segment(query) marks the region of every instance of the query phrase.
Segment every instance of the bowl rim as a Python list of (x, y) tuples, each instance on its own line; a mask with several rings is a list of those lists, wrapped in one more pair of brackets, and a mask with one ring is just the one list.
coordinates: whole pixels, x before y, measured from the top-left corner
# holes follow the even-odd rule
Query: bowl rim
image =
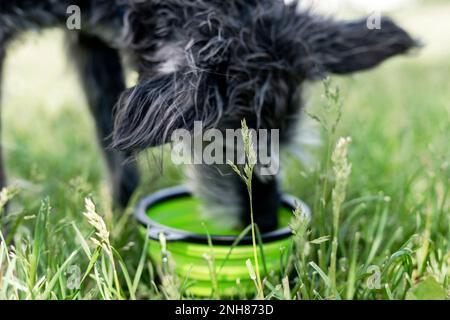
[[(178, 186), (160, 190), (143, 198), (138, 202), (134, 211), (134, 217), (141, 225), (147, 228), (147, 235), (151, 240), (160, 241), (160, 233), (163, 233), (167, 242), (182, 242), (194, 244), (201, 244), (208, 245), (210, 239), (213, 245), (232, 245), (239, 236), (223, 235), (213, 235), (199, 234), (163, 225), (148, 217), (147, 212), (149, 208), (158, 204), (174, 199), (188, 197), (192, 197), (192, 193), (184, 186)], [(281, 200), (284, 207), (293, 211), (299, 206), (302, 207), (303, 214), (310, 220), (311, 216), (310, 208), (301, 200), (291, 195), (284, 194)], [(263, 243), (269, 243), (286, 239), (292, 236), (291, 228), (289, 226), (266, 233), (260, 235)], [(248, 245), (252, 244), (252, 239), (251, 235), (247, 235), (240, 240), (237, 246)]]

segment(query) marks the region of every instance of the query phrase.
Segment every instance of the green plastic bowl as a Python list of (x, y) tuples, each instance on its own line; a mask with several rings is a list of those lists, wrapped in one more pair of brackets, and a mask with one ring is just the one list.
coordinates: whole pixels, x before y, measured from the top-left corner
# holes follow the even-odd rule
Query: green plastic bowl
[[(246, 264), (247, 259), (253, 260), (253, 254), (252, 239), (250, 235), (243, 237), (237, 245), (233, 246), (242, 231), (236, 230), (231, 230), (225, 225), (214, 220), (205, 220), (200, 214), (200, 201), (192, 196), (184, 186), (162, 190), (143, 199), (139, 202), (135, 212), (135, 217), (142, 226), (141, 233), (144, 237), (150, 237), (149, 254), (152, 260), (161, 266), (162, 260), (160, 237), (162, 232), (166, 240), (167, 250), (175, 262), (175, 271), (181, 279), (186, 279), (191, 285), (186, 289), (186, 294), (201, 297), (211, 297), (213, 292), (211, 265), (205, 258), (205, 254), (214, 257), (215, 272), (219, 293), (223, 297), (233, 297), (255, 293), (255, 287)], [(279, 211), (279, 221), (281, 228), (261, 235), (263, 244), (264, 258), (267, 272), (280, 272), (281, 250), (288, 250), (291, 240), (292, 233), (288, 225), (293, 216), (292, 212), (298, 204), (303, 207), (303, 212), (310, 217), (310, 210), (303, 202), (291, 196), (284, 196), (282, 200), (282, 206)], [(260, 270), (264, 272), (264, 265), (260, 257)], [(208, 243), (209, 239), (212, 243), (212, 248)]]

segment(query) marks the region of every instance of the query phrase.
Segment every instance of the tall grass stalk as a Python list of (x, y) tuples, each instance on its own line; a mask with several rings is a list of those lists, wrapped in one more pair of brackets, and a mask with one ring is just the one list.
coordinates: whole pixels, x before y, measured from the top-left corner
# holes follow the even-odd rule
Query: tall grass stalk
[(341, 138), (338, 142), (332, 156), (333, 169), (335, 177), (335, 185), (332, 194), (333, 231), (333, 235), (331, 257), (330, 265), (328, 275), (331, 283), (331, 291), (335, 298), (339, 296), (337, 288), (336, 279), (337, 256), (339, 232), (339, 223), (341, 207), (346, 197), (346, 190), (350, 174), (351, 174), (351, 165), (348, 161), (348, 148), (351, 142), (351, 138)]
[(248, 127), (245, 119), (241, 121), (242, 129), (242, 135), (244, 147), (244, 151), (246, 159), (243, 171), (243, 173), (233, 162), (229, 161), (228, 163), (232, 168), (241, 178), (244, 182), (247, 188), (250, 205), (251, 227), (252, 237), (253, 253), (255, 266), (256, 276), (257, 289), (258, 293), (258, 298), (264, 299), (264, 295), (262, 282), (260, 273), (259, 264), (257, 245), (256, 229), (254, 221), (253, 203), (252, 182), (253, 175), (255, 166), (257, 162), (257, 158), (256, 153), (254, 148), (253, 139), (252, 135)]
[[(331, 78), (328, 77), (323, 80), (323, 90), (321, 107), (316, 113), (306, 112), (310, 117), (320, 124), (326, 134), (326, 146), (324, 163), (320, 166), (320, 172), (318, 178), (316, 190), (317, 192), (314, 204), (314, 210), (316, 217), (315, 221), (319, 226), (319, 230), (322, 235), (327, 232), (326, 227), (327, 223), (325, 214), (327, 210), (330, 179), (331, 160), (333, 147), (336, 139), (337, 129), (343, 114), (343, 103), (339, 86), (334, 86)], [(320, 249), (319, 264), (325, 270), (327, 258), (325, 255), (327, 251), (324, 243)]]
[(103, 219), (96, 211), (95, 205), (91, 199), (87, 198), (85, 200), (85, 210), (84, 215), (88, 220), (89, 224), (90, 224), (94, 227), (96, 232), (95, 236), (91, 237), (91, 241), (99, 248), (103, 249), (103, 250), (107, 255), (111, 264), (112, 273), (115, 286), (115, 291), (119, 299), (122, 299), (122, 291), (115, 264), (114, 254), (114, 250), (110, 242), (109, 238), (110, 234)]

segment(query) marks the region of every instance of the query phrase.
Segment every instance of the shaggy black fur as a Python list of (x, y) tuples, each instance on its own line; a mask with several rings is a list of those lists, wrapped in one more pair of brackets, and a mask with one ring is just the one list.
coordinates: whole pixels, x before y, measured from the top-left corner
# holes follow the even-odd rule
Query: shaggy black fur
[[(118, 198), (125, 204), (138, 181), (134, 165), (121, 166), (128, 153), (167, 143), (175, 129), (192, 129), (194, 121), (203, 121), (205, 128), (237, 129), (244, 117), (252, 128), (280, 129), (282, 142), (286, 144), (293, 138), (301, 107), (301, 88), (304, 81), (318, 79), (329, 73), (345, 74), (370, 68), (395, 55), (405, 53), (415, 45), (414, 39), (390, 20), (384, 17), (381, 30), (368, 30), (365, 19), (354, 22), (340, 22), (314, 15), (307, 11), (299, 11), (297, 5), (287, 5), (277, 0), (13, 0), (0, 2), (0, 58), (10, 39), (23, 31), (30, 29), (65, 25), (67, 7), (72, 4), (80, 5), (83, 15), (83, 29), (75, 34), (69, 32), (77, 63), (98, 128), (99, 135), (105, 148), (111, 141), (107, 137), (113, 132), (113, 145), (116, 151), (108, 150), (106, 154), (115, 183)], [(256, 176), (254, 194), (257, 222), (265, 232), (276, 227), (276, 209), (279, 202), (278, 178), (261, 179)], [(233, 199), (228, 198), (218, 201), (225, 205), (234, 202), (238, 203), (243, 222), (248, 222), (248, 202), (239, 180), (214, 174), (209, 169), (197, 171), (195, 176), (213, 190), (225, 195), (230, 190), (219, 191), (225, 185), (235, 190)], [(122, 69), (117, 49), (129, 55), (140, 75), (138, 84), (134, 88), (124, 89)], [(119, 95), (113, 131), (111, 111)], [(222, 181), (229, 179), (228, 185)]]

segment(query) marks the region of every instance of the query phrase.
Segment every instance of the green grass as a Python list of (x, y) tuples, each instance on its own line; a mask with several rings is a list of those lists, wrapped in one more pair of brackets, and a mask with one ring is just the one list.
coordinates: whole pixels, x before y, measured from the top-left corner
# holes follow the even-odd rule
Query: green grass
[[(449, 199), (450, 171), (450, 147), (448, 141), (450, 133), (450, 53), (447, 34), (442, 30), (441, 42), (423, 32), (431, 28), (430, 22), (449, 25), (447, 21), (434, 19), (450, 8), (444, 4), (427, 5), (425, 17), (418, 10), (405, 15), (404, 21), (432, 44), (416, 57), (396, 59), (371, 72), (344, 78), (333, 78), (332, 87), (339, 86), (342, 117), (334, 134), (323, 132), (323, 145), (320, 149), (316, 166), (307, 168), (293, 158), (288, 158), (283, 176), (286, 191), (299, 196), (313, 208), (313, 218), (310, 225), (298, 217), (292, 224), (296, 234), (292, 248), (284, 258), (283, 273), (271, 276), (264, 284), (264, 297), (276, 299), (371, 299), (450, 298), (450, 203)], [(79, 90), (61, 55), (60, 33), (51, 32), (40, 38), (30, 37), (24, 46), (17, 45), (8, 62), (3, 108), (3, 143), (12, 194), (2, 194), (0, 204), (5, 197), (14, 196), (9, 207), (13, 224), (14, 249), (0, 244), (0, 299), (155, 299), (178, 298), (185, 284), (168, 270), (164, 270), (162, 284), (154, 283), (159, 269), (152, 265), (143, 252), (146, 244), (138, 237), (137, 226), (131, 216), (131, 208), (124, 213), (112, 210), (104, 166), (97, 146), (93, 124)], [(182, 181), (182, 169), (173, 167), (165, 160), (164, 172), (148, 153), (139, 158), (144, 180), (136, 197)], [(352, 137), (348, 150), (351, 172), (342, 195), (342, 185), (337, 182), (331, 155), (339, 137)], [(318, 83), (310, 90), (308, 114), (322, 114), (330, 99), (323, 98), (324, 87)], [(92, 223), (95, 211), (102, 216), (109, 234), (104, 229), (101, 238)], [(85, 215), (85, 198), (92, 198), (97, 208), (90, 207), (90, 221)], [(333, 196), (333, 189), (340, 190), (343, 202), (339, 204), (340, 197)], [(78, 279), (82, 282), (80, 288), (73, 288)], [(326, 117), (337, 117), (335, 110)], [(36, 57), (44, 57), (39, 65)]]

